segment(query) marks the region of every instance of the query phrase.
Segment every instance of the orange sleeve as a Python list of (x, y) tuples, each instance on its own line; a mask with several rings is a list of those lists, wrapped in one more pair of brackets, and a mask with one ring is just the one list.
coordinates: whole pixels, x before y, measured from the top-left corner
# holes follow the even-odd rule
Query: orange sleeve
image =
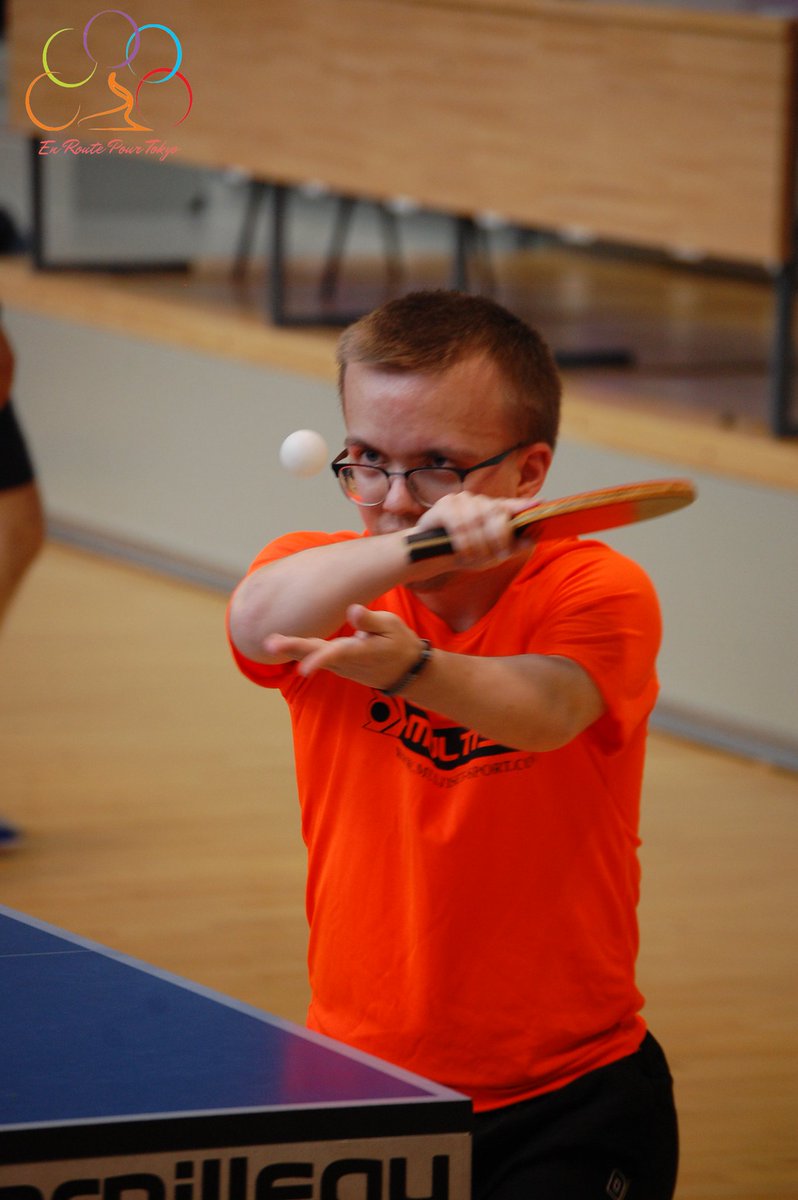
[(586, 670), (602, 693), (607, 709), (594, 730), (604, 741), (609, 751), (623, 745), (643, 715), (651, 712), (658, 692), (655, 664), (662, 636), (661, 613), (652, 581), (638, 564), (619, 554), (590, 555), (586, 543), (582, 565), (558, 579), (555, 569), (531, 649), (572, 658)]
[[(285, 534), (264, 547), (250, 565), (245, 576), (247, 578), (262, 567), (277, 560), (313, 547), (363, 536), (350, 530), (331, 534), (319, 532), (299, 531)], [(264, 687), (281, 687), (294, 675), (295, 663), (291, 662), (274, 665), (260, 663), (246, 657), (235, 646), (230, 635), (229, 621), (230, 607), (229, 603), (225, 615), (225, 625), (228, 642), (235, 662), (241, 672), (254, 683)]]

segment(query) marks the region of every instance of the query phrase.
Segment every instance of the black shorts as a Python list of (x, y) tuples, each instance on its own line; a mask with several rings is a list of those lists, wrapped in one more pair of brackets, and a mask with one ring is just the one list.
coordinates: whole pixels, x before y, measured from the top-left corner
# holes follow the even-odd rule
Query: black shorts
[(524, 1102), (475, 1115), (473, 1134), (473, 1197), (477, 1200), (608, 1200), (671, 1200), (675, 1188), (678, 1160), (678, 1131), (671, 1076), (664, 1054), (655, 1039), (648, 1033), (637, 1053), (583, 1076), (562, 1088)]
[(0, 492), (28, 484), (34, 480), (34, 468), (21, 430), (12, 407), (11, 400), (0, 409)]

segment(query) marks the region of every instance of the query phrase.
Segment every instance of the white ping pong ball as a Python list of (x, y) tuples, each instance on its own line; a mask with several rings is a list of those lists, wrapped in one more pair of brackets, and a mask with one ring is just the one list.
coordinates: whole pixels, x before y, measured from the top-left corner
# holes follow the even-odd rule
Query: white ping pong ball
[(309, 477), (319, 473), (327, 463), (329, 455), (327, 444), (320, 434), (312, 430), (302, 429), (294, 432), (287, 436), (280, 447), (279, 460), (284, 469), (292, 474), (302, 477)]

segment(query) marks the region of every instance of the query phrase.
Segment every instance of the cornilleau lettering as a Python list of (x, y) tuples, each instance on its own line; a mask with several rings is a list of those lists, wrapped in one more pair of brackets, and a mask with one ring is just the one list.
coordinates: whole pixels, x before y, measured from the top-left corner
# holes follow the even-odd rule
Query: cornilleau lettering
[(357, 1180), (357, 1195), (365, 1200), (450, 1200), (450, 1156), (442, 1154), (431, 1157), (428, 1188), (422, 1193), (408, 1193), (408, 1159), (404, 1157), (378, 1158), (344, 1158), (330, 1162), (320, 1172), (311, 1161), (274, 1162), (250, 1173), (248, 1159), (242, 1156), (230, 1159), (225, 1173), (220, 1159), (177, 1161), (173, 1179), (145, 1171), (98, 1177), (79, 1177), (61, 1182), (50, 1192), (28, 1184), (0, 1187), (0, 1200), (82, 1200), (97, 1196), (104, 1200), (340, 1200), (353, 1179)]

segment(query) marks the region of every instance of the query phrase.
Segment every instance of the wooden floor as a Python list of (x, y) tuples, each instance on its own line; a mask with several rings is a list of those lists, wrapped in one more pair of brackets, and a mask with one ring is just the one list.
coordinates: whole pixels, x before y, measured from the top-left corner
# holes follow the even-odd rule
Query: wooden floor
[[(244, 682), (228, 659), (223, 627), (224, 596), (50, 543), (26, 583), (0, 639), (0, 812), (26, 827), (25, 847), (0, 859), (0, 902), (43, 918), (300, 1022), (306, 1005), (302, 849), (298, 829), (288, 722), (279, 699)], [(794, 1200), (798, 1195), (798, 962), (795, 951), (798, 830), (798, 778), (655, 735), (651, 740), (645, 799), (641, 977), (650, 1023), (669, 1051), (677, 1082), (684, 1147), (678, 1200)]]

